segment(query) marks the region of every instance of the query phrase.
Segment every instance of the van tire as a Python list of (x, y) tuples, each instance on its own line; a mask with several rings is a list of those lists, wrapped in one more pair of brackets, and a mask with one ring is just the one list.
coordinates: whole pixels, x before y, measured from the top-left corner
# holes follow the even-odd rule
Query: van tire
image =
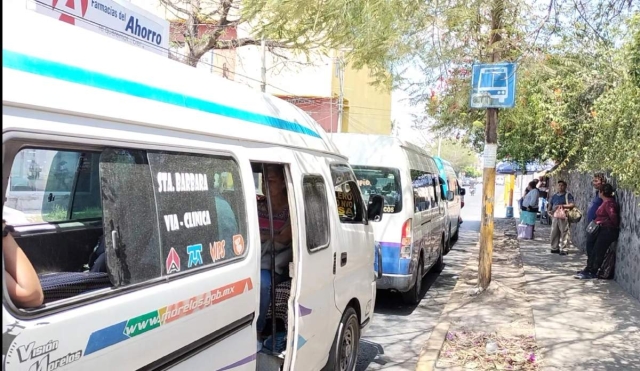
[(446, 244), (446, 249), (444, 254), (446, 255), (451, 251), (453, 243), (453, 237), (451, 233), (451, 225), (449, 225), (448, 234), (448, 238)]
[(422, 282), (423, 278), (424, 266), (422, 255), (418, 262), (416, 269), (416, 278), (414, 283), (410, 290), (406, 292), (402, 293), (403, 301), (407, 304), (411, 305), (415, 305), (419, 303), (421, 299)]
[(459, 237), (460, 227), (460, 223), (458, 223), (458, 226), (455, 233), (452, 237), (452, 242), (454, 243), (458, 241)]
[(343, 315), (340, 323), (332, 346), (330, 352), (327, 364), (322, 371), (351, 371), (355, 369), (357, 361), (361, 331), (358, 317), (356, 311), (351, 307), (347, 307)]
[(437, 261), (433, 267), (433, 271), (437, 273), (439, 273), (443, 271), (445, 267), (444, 258), (443, 260), (444, 254), (444, 248), (445, 242), (443, 237), (441, 244), (441, 247), (439, 256)]

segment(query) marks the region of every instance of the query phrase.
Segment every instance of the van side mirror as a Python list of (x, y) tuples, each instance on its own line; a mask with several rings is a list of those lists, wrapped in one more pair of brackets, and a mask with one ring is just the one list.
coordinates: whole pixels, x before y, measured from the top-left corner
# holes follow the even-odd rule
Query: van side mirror
[(466, 194), (466, 189), (464, 188), (460, 188), (460, 194), (461, 196), (465, 196)]
[(454, 199), (454, 192), (452, 191), (448, 191), (447, 194), (447, 200), (449, 201), (453, 201)]
[(384, 199), (382, 195), (373, 194), (375, 195), (370, 195), (367, 209), (368, 215), (368, 219), (371, 221), (378, 222), (382, 220), (383, 209), (384, 205)]

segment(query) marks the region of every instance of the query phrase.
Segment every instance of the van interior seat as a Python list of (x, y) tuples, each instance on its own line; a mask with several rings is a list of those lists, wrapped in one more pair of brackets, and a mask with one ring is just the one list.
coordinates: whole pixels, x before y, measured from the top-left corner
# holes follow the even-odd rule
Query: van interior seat
[(40, 282), (44, 293), (44, 304), (82, 294), (91, 291), (107, 288), (112, 286), (108, 274), (104, 272), (58, 272), (56, 273), (48, 273), (39, 275)]
[[(285, 330), (287, 330), (288, 324), (288, 304), (290, 296), (291, 290), (291, 280), (289, 279), (280, 283), (276, 285), (276, 295), (275, 299), (276, 313), (276, 320), (280, 320), (284, 325)], [(272, 306), (270, 305), (266, 316), (267, 320), (268, 328), (272, 317)]]
[(83, 268), (89, 260), (90, 256), (103, 233), (102, 227), (92, 227), (83, 229), (67, 230), (59, 230), (54, 233), (37, 234), (25, 236), (16, 236), (16, 241), (26, 254), (38, 274), (57, 272), (82, 272)]

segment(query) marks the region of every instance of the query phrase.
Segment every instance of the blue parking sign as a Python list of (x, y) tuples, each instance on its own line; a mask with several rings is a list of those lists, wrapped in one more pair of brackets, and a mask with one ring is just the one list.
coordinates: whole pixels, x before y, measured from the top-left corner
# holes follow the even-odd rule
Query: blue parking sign
[(481, 109), (488, 108), (512, 108), (515, 104), (516, 68), (515, 63), (496, 63), (494, 64), (474, 64), (472, 70), (472, 89), (470, 99), (470, 104), (471, 108)]

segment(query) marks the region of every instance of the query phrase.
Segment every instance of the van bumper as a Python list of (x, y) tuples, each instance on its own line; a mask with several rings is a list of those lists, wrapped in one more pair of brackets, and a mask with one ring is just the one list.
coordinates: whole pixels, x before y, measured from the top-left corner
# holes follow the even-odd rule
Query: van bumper
[(377, 288), (383, 290), (391, 289), (396, 290), (401, 292), (405, 292), (410, 290), (413, 284), (413, 280), (414, 276), (412, 274), (406, 275), (383, 274), (382, 278), (377, 280)]

